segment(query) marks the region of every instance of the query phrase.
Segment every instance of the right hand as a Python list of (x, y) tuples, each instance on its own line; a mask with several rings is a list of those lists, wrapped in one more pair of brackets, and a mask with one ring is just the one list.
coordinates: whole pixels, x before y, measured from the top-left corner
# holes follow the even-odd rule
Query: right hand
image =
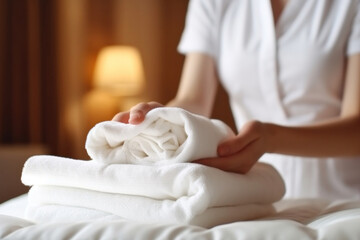
[(131, 108), (129, 111), (125, 112), (120, 112), (115, 115), (112, 120), (112, 121), (116, 121), (124, 123), (135, 124), (140, 124), (145, 119), (145, 115), (151, 110), (155, 108), (162, 107), (163, 107), (163, 105), (157, 102), (149, 102), (147, 103), (140, 103)]

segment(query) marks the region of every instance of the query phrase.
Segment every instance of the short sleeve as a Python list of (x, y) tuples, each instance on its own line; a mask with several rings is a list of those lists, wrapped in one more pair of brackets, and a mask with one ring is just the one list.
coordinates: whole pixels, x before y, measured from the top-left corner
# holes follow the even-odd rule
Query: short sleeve
[(183, 54), (190, 52), (201, 52), (215, 57), (217, 49), (216, 38), (216, 29), (217, 29), (215, 5), (213, 0), (190, 0), (187, 13), (184, 31), (183, 32), (178, 47), (178, 51)]
[(357, 1), (356, 12), (355, 16), (353, 20), (352, 27), (350, 35), (347, 46), (347, 54), (348, 56), (351, 55), (358, 53), (360, 53), (360, 1)]

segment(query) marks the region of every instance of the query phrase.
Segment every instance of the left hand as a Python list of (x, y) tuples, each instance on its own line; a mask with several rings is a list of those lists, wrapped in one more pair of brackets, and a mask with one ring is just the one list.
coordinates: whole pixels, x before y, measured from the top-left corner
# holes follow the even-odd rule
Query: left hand
[(193, 162), (216, 168), (226, 171), (244, 174), (248, 172), (252, 167), (264, 153), (268, 151), (268, 141), (269, 135), (266, 128), (266, 124), (258, 121), (250, 121), (243, 126), (240, 132), (236, 137), (227, 140), (221, 143), (218, 147), (218, 157), (202, 159)]

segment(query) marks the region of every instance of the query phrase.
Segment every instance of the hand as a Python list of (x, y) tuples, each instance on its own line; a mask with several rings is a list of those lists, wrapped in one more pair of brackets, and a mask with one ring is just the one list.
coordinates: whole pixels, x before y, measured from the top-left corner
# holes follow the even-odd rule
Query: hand
[(244, 174), (248, 172), (252, 167), (265, 152), (267, 152), (269, 134), (266, 128), (266, 124), (256, 121), (250, 121), (243, 126), (240, 132), (236, 137), (227, 140), (221, 143), (218, 147), (218, 157), (214, 158), (201, 159), (193, 162), (216, 168), (226, 171)]
[(113, 117), (112, 121), (116, 121), (124, 123), (136, 124), (140, 124), (145, 118), (145, 115), (151, 110), (155, 108), (162, 107), (163, 107), (163, 105), (159, 103), (155, 102), (150, 102), (146, 103), (140, 103), (131, 108), (130, 111), (125, 112), (121, 112), (117, 114)]

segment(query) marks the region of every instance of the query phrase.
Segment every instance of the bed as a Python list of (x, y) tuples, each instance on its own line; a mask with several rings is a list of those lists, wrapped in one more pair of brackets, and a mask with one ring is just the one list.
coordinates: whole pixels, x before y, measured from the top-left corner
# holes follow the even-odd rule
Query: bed
[(208, 240), (213, 239), (241, 240), (262, 239), (309, 239), (345, 240), (360, 239), (360, 201), (343, 201), (331, 202), (319, 199), (282, 200), (274, 204), (278, 212), (264, 218), (221, 225), (208, 229), (190, 225), (172, 224), (146, 224), (123, 220), (64, 222), (36, 224), (23, 218), (23, 212), (27, 203), (27, 195), (25, 194), (10, 200), (0, 205), (0, 239), (90, 239), (132, 239), (184, 239), (189, 240), (194, 239), (199, 240), (204, 239)]

